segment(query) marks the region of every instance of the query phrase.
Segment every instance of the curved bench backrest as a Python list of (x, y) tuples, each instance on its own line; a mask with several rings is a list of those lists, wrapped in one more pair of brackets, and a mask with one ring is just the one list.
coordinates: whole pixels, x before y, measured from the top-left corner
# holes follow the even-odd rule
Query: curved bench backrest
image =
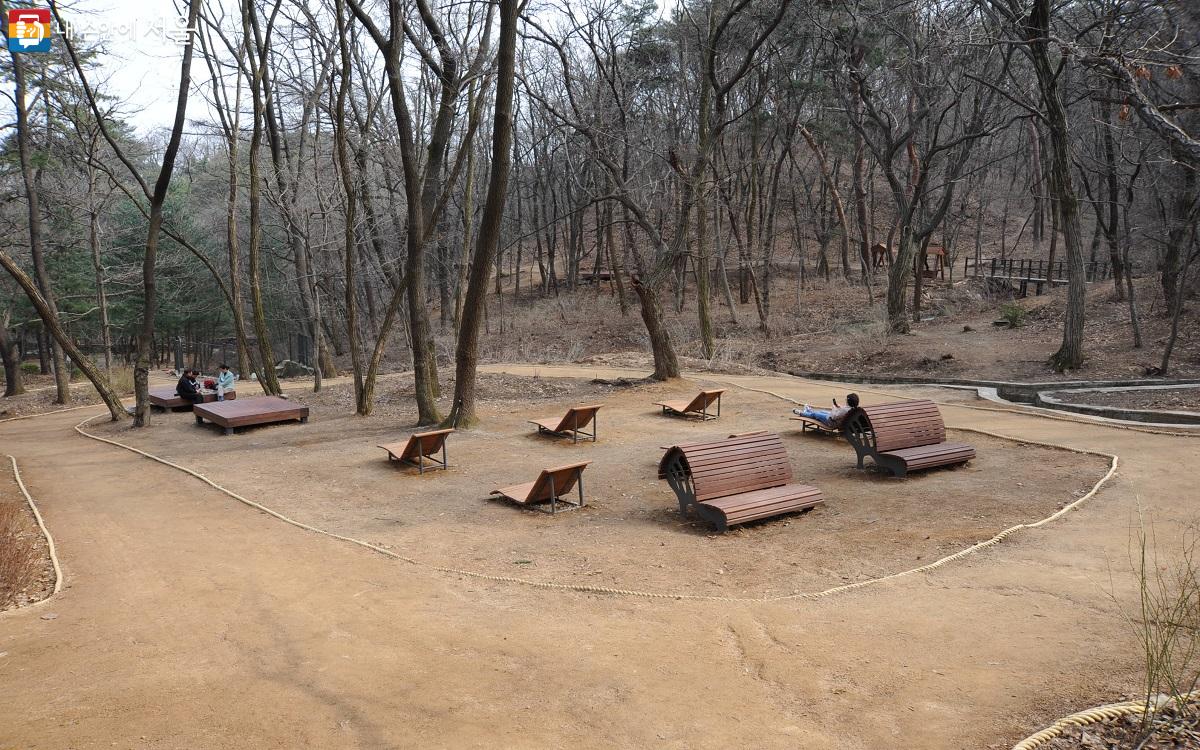
[[(867, 422), (866, 427), (873, 432), (875, 450), (879, 452), (893, 451), (907, 448), (937, 444), (945, 442), (945, 426), (936, 404), (927, 399), (866, 406), (858, 410)], [(855, 420), (859, 425), (861, 430), (861, 420)]]
[(686, 464), (697, 502), (789, 484), (793, 477), (787, 453), (779, 436), (774, 433), (755, 433), (740, 437), (706, 443), (690, 444), (674, 448)]

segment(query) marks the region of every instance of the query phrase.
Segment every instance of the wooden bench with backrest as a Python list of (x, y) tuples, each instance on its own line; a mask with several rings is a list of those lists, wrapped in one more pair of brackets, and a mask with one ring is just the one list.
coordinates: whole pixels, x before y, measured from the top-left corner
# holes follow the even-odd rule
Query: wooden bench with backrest
[[(690, 401), (673, 401), (655, 402), (655, 405), (661, 406), (663, 414), (672, 414), (680, 416), (698, 416), (705, 420), (714, 419), (720, 416), (721, 398), (726, 389), (714, 389), (712, 390), (703, 390), (694, 398)], [(715, 402), (716, 406), (716, 414), (710, 414), (708, 410)]]
[(927, 400), (914, 400), (861, 407), (848, 414), (841, 430), (856, 452), (858, 469), (864, 468), (864, 458), (871, 457), (877, 466), (901, 477), (909, 472), (947, 465), (963, 463), (976, 457), (975, 449), (968, 444), (947, 442), (944, 423), (936, 404)]
[[(580, 436), (589, 437), (596, 443), (598, 428), (598, 411), (603, 405), (572, 406), (561, 419), (547, 418), (528, 421), (538, 426), (538, 434), (550, 434), (558, 436), (570, 435), (574, 443), (578, 442)], [(585, 428), (591, 424), (591, 432), (586, 432)]]
[(821, 490), (811, 486), (795, 483), (788, 455), (778, 434), (767, 432), (752, 432), (717, 441), (684, 444), (670, 448), (660, 463), (660, 472), (677, 495), (681, 514), (687, 515), (689, 508), (694, 508), (699, 515), (724, 533), (730, 526), (786, 513), (809, 509), (823, 502)]
[[(389, 461), (395, 460), (418, 468), (419, 474), (423, 474), (425, 468), (436, 469), (448, 469), (446, 437), (455, 430), (451, 428), (437, 430), (414, 433), (406, 441), (379, 445), (379, 447), (387, 451)], [(436, 457), (438, 453), (442, 454), (440, 462)]]
[[(583, 507), (586, 503), (584, 497), (582, 472), (591, 461), (584, 461), (542, 470), (537, 479), (531, 482), (493, 490), (489, 495), (497, 495), (523, 505), (530, 505), (547, 502), (551, 504), (551, 514), (557, 513), (558, 502), (564, 502), (575, 507)], [(563, 498), (576, 487), (578, 491), (578, 502), (574, 503)]]

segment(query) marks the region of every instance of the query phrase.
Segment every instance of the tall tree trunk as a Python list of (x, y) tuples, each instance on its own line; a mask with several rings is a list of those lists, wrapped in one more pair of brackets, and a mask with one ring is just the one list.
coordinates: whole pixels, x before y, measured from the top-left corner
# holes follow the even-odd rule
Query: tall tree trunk
[(1119, 242), (1119, 193), (1117, 167), (1113, 134), (1112, 104), (1110, 99), (1104, 99), (1101, 103), (1102, 117), (1103, 121), (1101, 126), (1105, 168), (1105, 185), (1107, 189), (1106, 199), (1108, 218), (1104, 225), (1104, 231), (1108, 244), (1113, 283), (1117, 300), (1125, 300), (1124, 278), (1125, 271)]
[(1050, 30), (1051, 0), (1034, 0), (1032, 11), (1022, 30), (1027, 40), (1047, 118), (1051, 146), (1050, 163), (1050, 187), (1054, 197), (1063, 235), (1068, 267), (1068, 283), (1067, 306), (1061, 347), (1050, 358), (1051, 367), (1060, 372), (1081, 367), (1083, 360), (1083, 337), (1085, 317), (1086, 283), (1084, 260), (1080, 231), (1077, 200), (1072, 180), (1068, 121), (1065, 108), (1060, 98), (1056, 67), (1050, 59), (1048, 45)]
[(515, 82), (516, 35), (520, 0), (500, 0), (500, 31), (497, 58), (498, 67), (492, 131), (492, 158), (489, 177), (489, 183), (461, 315), (456, 350), (456, 373), (454, 403), (444, 424), (460, 428), (470, 427), (477, 422), (475, 405), (480, 317), (483, 312), (489, 277), (498, 249), (512, 156), (513, 104)]
[[(40, 202), (40, 190), (37, 174), (41, 168), (34, 168), (28, 108), (24, 56), (20, 53), (10, 51), (14, 84), (13, 100), (15, 107), (18, 152), (26, 200), (27, 227), (35, 277), (39, 291), (46, 302), (48, 311), (57, 319), (59, 314), (54, 293), (45, 260)], [(51, 341), (52, 366), (56, 387), (55, 403), (66, 404), (71, 402), (70, 385), (70, 372), (65, 363), (62, 347), (55, 341)]]
[(281, 389), (275, 369), (276, 363), (266, 317), (261, 285), (261, 241), (262, 227), (261, 194), (262, 183), (259, 172), (259, 163), (265, 116), (264, 80), (271, 42), (270, 32), (271, 24), (268, 24), (268, 33), (264, 38), (259, 32), (254, 0), (243, 0), (243, 31), (247, 39), (256, 38), (255, 53), (247, 56), (250, 66), (250, 85), (253, 107), (253, 120), (248, 155), (248, 168), (249, 237), (248, 254), (252, 311), (261, 363), (260, 385), (267, 395), (280, 395)]
[(10, 312), (6, 308), (0, 316), (0, 361), (2, 361), (5, 377), (5, 388), (4, 397), (10, 397), (25, 393), (19, 348), (15, 339), (11, 338), (8, 333), (8, 326), (10, 322)]

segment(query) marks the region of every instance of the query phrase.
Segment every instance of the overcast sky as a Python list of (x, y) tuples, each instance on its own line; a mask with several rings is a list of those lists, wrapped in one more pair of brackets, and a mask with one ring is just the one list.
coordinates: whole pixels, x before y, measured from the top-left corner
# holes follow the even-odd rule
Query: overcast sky
[[(104, 60), (103, 74), (108, 77), (101, 88), (126, 102), (123, 108), (128, 121), (144, 134), (158, 128), (169, 128), (173, 120), (178, 81), (181, 47), (171, 38), (187, 20), (179, 13), (174, 0), (73, 0), (68, 9), (65, 3), (61, 8), (66, 22), (74, 27), (73, 32), (103, 39), (109, 51)], [(193, 64), (193, 96), (189, 103), (188, 120), (210, 119), (204, 99), (196, 94), (195, 85), (207, 80), (207, 72), (202, 61), (198, 59)], [(236, 10), (238, 0), (206, 0), (209, 6), (220, 5)], [(674, 5), (677, 0), (658, 0), (659, 9)]]

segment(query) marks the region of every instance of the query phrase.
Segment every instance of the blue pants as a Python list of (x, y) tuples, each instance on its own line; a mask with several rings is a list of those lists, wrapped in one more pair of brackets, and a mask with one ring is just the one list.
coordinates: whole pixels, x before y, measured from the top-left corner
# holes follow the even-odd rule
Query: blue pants
[(801, 410), (800, 416), (816, 420), (827, 427), (832, 427), (829, 419), (831, 414), (831, 410), (814, 409), (807, 406)]

